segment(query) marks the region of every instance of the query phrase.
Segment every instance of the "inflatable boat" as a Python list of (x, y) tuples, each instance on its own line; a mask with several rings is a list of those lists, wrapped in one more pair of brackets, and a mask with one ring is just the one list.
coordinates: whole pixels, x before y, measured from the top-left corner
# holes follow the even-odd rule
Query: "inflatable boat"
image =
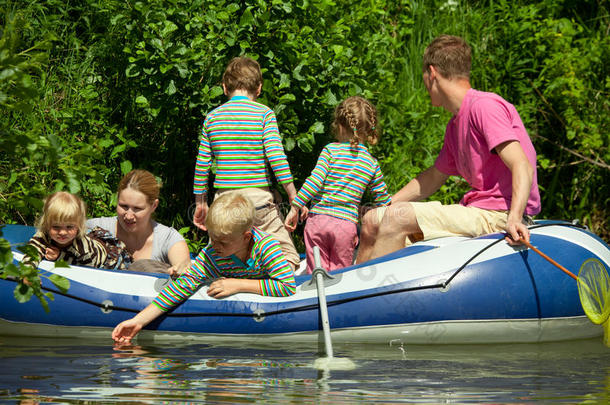
[[(602, 326), (591, 323), (584, 313), (579, 298), (577, 283), (534, 251), (522, 246), (514, 248), (505, 242), (503, 234), (497, 233), (474, 238), (451, 237), (421, 242), (377, 259), (330, 273), (324, 288), (332, 340), (336, 342), (372, 343), (433, 344), (544, 342), (596, 337), (603, 334)], [(133, 316), (151, 302), (157, 294), (170, 280), (167, 275), (98, 269), (76, 266), (56, 268), (53, 262), (42, 261), (38, 268), (43, 275), (58, 274), (70, 280), (68, 292), (61, 292), (43, 276), (43, 288), (54, 295), (47, 313), (36, 298), (19, 304), (12, 295), (17, 281), (0, 278), (0, 335), (84, 337), (103, 337), (109, 339), (112, 328), (120, 322)], [(310, 275), (296, 276), (298, 288), (292, 297), (265, 297), (253, 294), (241, 293), (222, 299), (208, 298), (205, 285), (185, 302), (146, 327), (138, 336), (139, 341), (170, 341), (190, 339), (220, 341), (232, 340), (293, 342), (320, 341), (322, 330), (318, 291)], [(600, 238), (583, 227), (568, 222), (540, 221), (530, 227), (532, 244), (575, 273), (588, 258), (596, 258), (610, 268), (610, 247)], [(31, 226), (7, 225), (2, 228), (3, 237), (11, 243), (15, 262), (23, 258), (17, 247), (27, 242), (35, 230)]]

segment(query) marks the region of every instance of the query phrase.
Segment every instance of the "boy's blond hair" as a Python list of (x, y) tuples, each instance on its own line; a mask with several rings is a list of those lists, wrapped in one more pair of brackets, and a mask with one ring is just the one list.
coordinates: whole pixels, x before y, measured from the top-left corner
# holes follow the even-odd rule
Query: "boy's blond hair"
[(206, 217), (205, 223), (209, 233), (215, 236), (225, 236), (242, 234), (251, 229), (253, 225), (255, 216), (255, 208), (250, 199), (238, 192), (223, 194), (216, 198), (212, 204)]
[(423, 72), (429, 72), (429, 66), (434, 66), (442, 76), (448, 79), (459, 77), (469, 79), (471, 67), (471, 48), (462, 37), (447, 35), (440, 35), (431, 42), (424, 52), (423, 61)]
[(77, 225), (78, 229), (78, 237), (83, 237), (85, 233), (86, 211), (85, 203), (77, 196), (67, 192), (60, 191), (49, 195), (45, 200), (42, 214), (38, 219), (36, 224), (39, 231), (47, 235), (51, 228), (55, 224), (63, 224), (72, 223)]
[(364, 98), (357, 96), (353, 96), (347, 98), (335, 108), (334, 116), (333, 129), (337, 138), (341, 142), (349, 142), (354, 147), (361, 143), (367, 142), (372, 145), (376, 144), (379, 138), (377, 111), (374, 105)]
[(225, 70), (222, 80), (228, 94), (232, 94), (236, 90), (244, 90), (253, 95), (257, 95), (258, 88), (263, 82), (260, 66), (258, 62), (248, 57), (235, 57), (230, 61)]

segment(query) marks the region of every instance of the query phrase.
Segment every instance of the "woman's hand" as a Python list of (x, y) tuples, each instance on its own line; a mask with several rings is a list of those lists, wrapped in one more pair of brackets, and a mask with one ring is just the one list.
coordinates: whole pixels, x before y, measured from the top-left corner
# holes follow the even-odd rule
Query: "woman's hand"
[(180, 276), (184, 273), (190, 268), (190, 260), (189, 262), (180, 264), (174, 265), (168, 268), (168, 272), (171, 277), (175, 279), (176, 278)]

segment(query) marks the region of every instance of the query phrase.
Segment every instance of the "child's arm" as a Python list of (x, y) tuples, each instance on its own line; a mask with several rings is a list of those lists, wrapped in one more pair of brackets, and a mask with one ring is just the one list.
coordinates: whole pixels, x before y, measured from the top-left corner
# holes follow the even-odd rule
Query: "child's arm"
[(121, 344), (129, 344), (132, 338), (144, 327), (158, 317), (163, 314), (163, 311), (154, 305), (150, 303), (146, 308), (141, 311), (134, 317), (122, 322), (115, 327), (112, 333), (112, 337), (115, 342)]
[(204, 222), (208, 212), (207, 198), (208, 176), (212, 157), (209, 139), (205, 130), (206, 121), (202, 128), (202, 136), (200, 142), (195, 168), (194, 179), (193, 192), (196, 198), (196, 208), (193, 217), (193, 223), (199, 228), (203, 230), (207, 230)]
[(291, 206), (290, 210), (286, 217), (285, 223), (284, 224), (286, 228), (289, 232), (293, 232), (296, 228), (297, 224), (297, 219), (300, 211), (300, 220), (303, 221), (306, 219), (309, 211), (306, 206), (301, 207), (300, 210), (295, 206)]
[(297, 194), (297, 196), (292, 203), (292, 205), (300, 209), (306, 205), (322, 188), (330, 169), (330, 164), (332, 157), (327, 146), (322, 151), (312, 172), (303, 185)]
[(260, 294), (260, 280), (255, 279), (235, 278), (221, 278), (212, 282), (207, 291), (208, 295), (214, 298), (223, 298), (237, 293), (244, 292)]
[(44, 259), (51, 261), (56, 261), (59, 257), (60, 252), (59, 248), (52, 246), (50, 246), (45, 249)]
[(372, 194), (373, 194), (376, 205), (381, 206), (389, 205), (391, 201), (391, 198), (388, 192), (386, 183), (385, 183), (382, 172), (378, 164), (376, 162), (376, 167), (373, 176), (369, 185)]
[(179, 277), (168, 284), (152, 302), (162, 311), (166, 311), (180, 304), (196, 292), (200, 285), (208, 279), (216, 278), (212, 268), (211, 261), (205, 248), (203, 248), (191, 266)]
[(38, 260), (31, 256), (27, 255), (23, 258), (23, 262), (33, 267), (37, 267), (39, 265), (40, 261), (46, 259), (46, 249), (50, 246), (43, 233), (41, 232), (37, 232), (28, 242), (28, 246), (31, 246), (36, 249), (36, 251), (38, 254)]
[(256, 280), (259, 284), (257, 293), (266, 296), (289, 296), (294, 294), (296, 289), (296, 284), (294, 278), (294, 272), (288, 263), (282, 251), (278, 242), (270, 236), (262, 240), (254, 247), (256, 256), (260, 258), (262, 270), (268, 275), (268, 278)]
[(134, 317), (122, 322), (116, 326), (112, 333), (112, 337), (115, 342), (128, 344), (131, 340), (141, 329), (168, 310), (178, 305), (187, 298), (191, 296), (209, 275), (207, 260), (206, 249), (204, 248), (198, 255), (194, 264), (181, 276), (166, 286), (151, 303)]
[(279, 184), (281, 184), (286, 192), (291, 203), (296, 196), (296, 190), (293, 183), (293, 179), (287, 159), (283, 148), (275, 114), (272, 110), (269, 110), (263, 120), (263, 145), (265, 156), (270, 165)]

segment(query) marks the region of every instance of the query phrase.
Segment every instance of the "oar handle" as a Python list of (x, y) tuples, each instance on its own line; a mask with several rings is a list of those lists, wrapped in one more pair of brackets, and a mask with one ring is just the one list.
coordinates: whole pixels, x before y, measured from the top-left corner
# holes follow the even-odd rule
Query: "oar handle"
[(578, 277), (561, 265), (541, 251), (532, 245), (528, 242), (522, 239), (520, 242), (524, 243), (527, 247), (533, 250), (539, 254), (548, 261), (556, 266), (574, 279), (578, 281)]

